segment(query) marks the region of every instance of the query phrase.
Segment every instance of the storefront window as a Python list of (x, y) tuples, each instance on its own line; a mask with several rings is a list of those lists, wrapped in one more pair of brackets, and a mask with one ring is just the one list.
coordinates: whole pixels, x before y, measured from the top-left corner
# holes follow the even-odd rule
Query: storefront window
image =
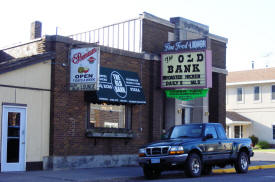
[(131, 109), (128, 108), (131, 106), (125, 105), (117, 105), (97, 104), (90, 104), (90, 108), (89, 119), (88, 128), (129, 128), (129, 123), (130, 118), (129, 118)]

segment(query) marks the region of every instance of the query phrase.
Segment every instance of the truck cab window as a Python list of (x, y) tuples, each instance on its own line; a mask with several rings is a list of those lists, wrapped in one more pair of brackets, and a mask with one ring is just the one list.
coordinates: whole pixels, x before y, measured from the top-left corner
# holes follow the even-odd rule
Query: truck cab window
[(214, 126), (206, 126), (205, 131), (205, 136), (208, 134), (212, 134), (214, 139), (217, 139), (217, 134), (216, 130)]

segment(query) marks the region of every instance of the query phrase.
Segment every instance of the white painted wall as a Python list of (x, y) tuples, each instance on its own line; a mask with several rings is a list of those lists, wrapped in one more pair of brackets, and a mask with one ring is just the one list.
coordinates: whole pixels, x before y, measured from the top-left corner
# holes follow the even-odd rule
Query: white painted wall
[[(2, 103), (4, 102), (8, 103), (27, 104), (27, 111), (26, 134), (26, 162), (30, 162), (43, 161), (43, 157), (49, 155), (49, 139), (50, 117), (50, 91), (33, 90), (29, 89), (14, 88), (4, 87), (0, 86), (0, 126), (2, 126)], [(50, 61), (46, 61), (45, 63), (40, 63), (16, 70), (6, 73), (0, 75), (0, 84), (5, 85), (36, 88), (45, 89), (50, 89), (51, 67)], [(0, 131), (0, 137), (1, 135), (1, 129)]]
[[(259, 140), (264, 140), (272, 144), (275, 144), (275, 140), (273, 140), (272, 129), (272, 125), (275, 125), (275, 100), (271, 100), (271, 84), (275, 85), (275, 83), (263, 83), (259, 84), (240, 85), (228, 86), (227, 84), (227, 93), (226, 98), (227, 96), (226, 111), (234, 111), (252, 120), (252, 124), (251, 128), (247, 128), (249, 136), (253, 134), (261, 139)], [(237, 102), (237, 88), (242, 86), (244, 94), (244, 102)], [(254, 86), (260, 86), (260, 101), (254, 101)]]

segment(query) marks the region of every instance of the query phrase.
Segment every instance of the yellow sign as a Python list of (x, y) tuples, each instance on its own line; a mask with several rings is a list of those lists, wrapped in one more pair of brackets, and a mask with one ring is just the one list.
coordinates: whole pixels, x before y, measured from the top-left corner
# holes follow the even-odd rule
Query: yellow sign
[(162, 64), (161, 87), (164, 88), (201, 88), (206, 87), (206, 55), (205, 51), (198, 51), (194, 52), (188, 52), (170, 53), (166, 53), (162, 54), (162, 59), (161, 57)]

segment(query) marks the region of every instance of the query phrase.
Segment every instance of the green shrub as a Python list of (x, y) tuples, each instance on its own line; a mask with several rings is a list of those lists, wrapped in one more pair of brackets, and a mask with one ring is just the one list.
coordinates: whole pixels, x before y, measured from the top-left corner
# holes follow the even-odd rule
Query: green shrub
[(252, 141), (253, 148), (256, 144), (257, 144), (259, 140), (258, 137), (257, 137), (254, 135), (253, 135), (249, 137)]
[(260, 141), (256, 144), (256, 148), (262, 149), (266, 149), (270, 148), (270, 146), (268, 142), (264, 141)]

